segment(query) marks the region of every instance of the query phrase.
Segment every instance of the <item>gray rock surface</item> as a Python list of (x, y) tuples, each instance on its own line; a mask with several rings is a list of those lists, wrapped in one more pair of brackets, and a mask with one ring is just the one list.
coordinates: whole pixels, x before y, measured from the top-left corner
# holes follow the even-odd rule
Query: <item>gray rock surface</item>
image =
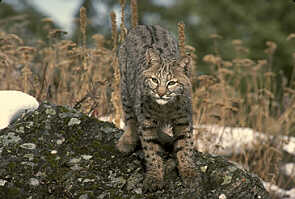
[(265, 199), (270, 197), (259, 178), (237, 167), (220, 156), (216, 156), (195, 152), (195, 158), (199, 175), (195, 181), (196, 185), (189, 188), (184, 186), (176, 171), (174, 161), (170, 157), (167, 175), (165, 181), (166, 185), (164, 189), (151, 193), (142, 193), (142, 183), (144, 178), (143, 155), (140, 149), (128, 156), (123, 155), (116, 150), (115, 144), (123, 132), (110, 123), (91, 118), (69, 107), (52, 105), (48, 103), (42, 103), (38, 109), (25, 115), (7, 128), (0, 131), (0, 198), (78, 198), (84, 199), (93, 198), (103, 199), (138, 198), (170, 198), (181, 199), (185, 198), (212, 199), (226, 198), (241, 199)]

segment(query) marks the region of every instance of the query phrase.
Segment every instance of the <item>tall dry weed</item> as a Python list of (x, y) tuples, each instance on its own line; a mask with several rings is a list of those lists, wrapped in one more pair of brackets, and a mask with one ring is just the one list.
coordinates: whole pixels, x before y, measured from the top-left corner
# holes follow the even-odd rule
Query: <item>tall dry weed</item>
[(117, 46), (117, 34), (118, 36), (117, 29), (116, 16), (114, 12), (111, 13), (112, 31), (112, 35), (113, 47), (112, 52), (113, 56), (112, 65), (114, 73), (113, 75), (114, 75), (112, 86), (113, 90), (112, 95), (112, 102), (114, 107), (114, 111), (112, 115), (112, 121), (114, 118), (114, 122), (117, 127), (120, 127), (120, 123), (122, 116), (122, 108), (120, 94), (120, 75), (118, 59), (116, 54)]

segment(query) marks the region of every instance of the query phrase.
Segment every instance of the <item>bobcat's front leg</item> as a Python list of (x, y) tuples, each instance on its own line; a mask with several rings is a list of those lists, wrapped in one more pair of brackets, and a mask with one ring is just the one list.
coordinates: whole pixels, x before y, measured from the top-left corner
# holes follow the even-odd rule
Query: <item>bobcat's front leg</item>
[(193, 152), (194, 148), (192, 132), (192, 128), (190, 123), (189, 120), (185, 119), (181, 119), (177, 121), (176, 122), (174, 128), (174, 134), (176, 138), (176, 140), (174, 144), (174, 150), (176, 154), (177, 160), (178, 169), (181, 176), (183, 180), (186, 185), (191, 186), (194, 181), (195, 176), (196, 177), (197, 173), (194, 160), (193, 159)]
[(133, 152), (135, 150), (137, 143), (138, 145), (139, 140), (137, 132), (137, 125), (135, 120), (133, 119), (131, 119), (126, 122), (126, 126), (124, 134), (121, 137), (118, 142), (116, 146), (120, 152), (129, 153)]
[(156, 126), (151, 122), (153, 121), (144, 121), (142, 125), (139, 129), (140, 135), (140, 139), (145, 157), (146, 173), (144, 181), (144, 191), (154, 191), (162, 188), (164, 184), (163, 180), (164, 176), (164, 169), (163, 160), (160, 156), (161, 152), (163, 152), (162, 148), (157, 141), (158, 139), (157, 131)]

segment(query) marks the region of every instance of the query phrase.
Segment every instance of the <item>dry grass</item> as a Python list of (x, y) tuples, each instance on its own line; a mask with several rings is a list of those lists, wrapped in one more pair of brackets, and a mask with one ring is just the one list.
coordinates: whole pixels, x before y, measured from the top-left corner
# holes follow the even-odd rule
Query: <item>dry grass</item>
[[(49, 29), (49, 42), (39, 40), (32, 46), (26, 46), (21, 38), (16, 35), (4, 32), (0, 32), (0, 72), (1, 80), (0, 89), (21, 90), (36, 96), (39, 101), (47, 100), (59, 104), (63, 104), (73, 106), (82, 110), (87, 113), (93, 112), (95, 109), (97, 115), (101, 115), (112, 112), (112, 106), (110, 102), (111, 90), (111, 84), (114, 70), (110, 67), (113, 61), (113, 51), (104, 47), (105, 40), (102, 35), (93, 35), (92, 38), (97, 47), (93, 48), (87, 48), (86, 43), (86, 23), (87, 18), (85, 12), (81, 8), (81, 18), (82, 46), (70, 40), (63, 39), (64, 31), (53, 29)], [(48, 23), (45, 19), (44, 26)]]
[[(219, 53), (219, 49), (215, 49), (215, 53), (203, 56), (203, 61), (206, 62), (213, 72), (213, 76), (200, 76), (196, 78), (198, 85), (194, 93), (194, 110), (196, 121), (201, 124), (216, 124), (221, 126), (242, 127), (249, 127), (257, 131), (276, 136), (281, 135), (294, 135), (295, 113), (295, 90), (287, 86), (287, 79), (281, 74), (275, 74), (272, 70), (272, 61), (277, 45), (273, 42), (266, 42), (266, 47), (265, 52), (268, 59), (257, 60), (253, 60), (246, 58), (248, 50), (240, 40), (233, 40), (232, 44), (238, 56), (232, 60), (224, 60)], [(265, 181), (272, 182), (286, 188), (289, 183), (295, 183), (295, 181), (291, 182), (285, 182), (279, 174), (279, 165), (282, 158), (281, 143), (275, 137), (266, 143), (262, 142), (255, 147), (255, 151), (246, 151), (242, 154), (229, 157), (233, 160), (242, 164), (246, 168), (262, 177)], [(215, 35), (211, 37), (217, 42), (221, 37)], [(276, 84), (276, 78), (281, 78), (281, 85)]]
[[(121, 0), (122, 14), (121, 32), (117, 33), (116, 27), (115, 14), (111, 12), (113, 48), (109, 49), (105, 48), (105, 38), (101, 35), (95, 35), (91, 37), (96, 44), (94, 48), (87, 47), (86, 41), (87, 37), (87, 16), (84, 8), (80, 9), (81, 45), (69, 40), (63, 39), (64, 31), (51, 29), (47, 24), (52, 22), (48, 19), (41, 20), (49, 30), (49, 42), (37, 41), (33, 46), (26, 46), (22, 38), (16, 35), (5, 32), (0, 32), (0, 74), (1, 80), (0, 89), (19, 90), (32, 94), (40, 101), (46, 100), (58, 104), (70, 105), (86, 113), (97, 117), (103, 115), (112, 114), (118, 126), (121, 116), (121, 106), (120, 101), (118, 61), (115, 54), (119, 42), (123, 41), (126, 35), (126, 29), (124, 21), (125, 0)], [(258, 131), (274, 135), (287, 135), (294, 131), (295, 117), (295, 95), (294, 84), (287, 86), (286, 79), (283, 75), (273, 73), (271, 69), (273, 56), (276, 50), (276, 44), (272, 42), (267, 42), (265, 52), (268, 59), (254, 60), (246, 58), (249, 50), (244, 46), (242, 40), (233, 40), (232, 46), (236, 53), (236, 58), (232, 60), (224, 60), (219, 53), (218, 42), (222, 37), (218, 35), (211, 35), (215, 46), (214, 52), (203, 57), (202, 61), (206, 62), (212, 71), (212, 75), (192, 76), (193, 90), (193, 102), (195, 122), (200, 124), (217, 124), (223, 126), (250, 127)], [(277, 167), (282, 155), (278, 144), (264, 143), (258, 146), (256, 152), (249, 152), (230, 158), (241, 163), (267, 181), (272, 181), (284, 188), (286, 182), (279, 180)], [(184, 45), (184, 25), (179, 23), (180, 44), (182, 52), (192, 55), (194, 66), (197, 58), (194, 47)], [(133, 1), (133, 26), (137, 26), (136, 1)], [(281, 86), (275, 83), (276, 78), (281, 78)], [(295, 38), (294, 33), (287, 37), (289, 41)], [(191, 74), (197, 74), (195, 65)], [(295, 53), (293, 56), (295, 68)]]

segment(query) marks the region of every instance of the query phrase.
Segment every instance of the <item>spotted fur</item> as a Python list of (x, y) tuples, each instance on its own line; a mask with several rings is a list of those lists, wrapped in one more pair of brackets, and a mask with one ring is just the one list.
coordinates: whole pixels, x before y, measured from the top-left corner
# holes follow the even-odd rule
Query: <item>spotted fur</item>
[[(187, 181), (195, 176), (194, 165), (192, 158), (193, 149), (192, 132), (192, 115), (191, 92), (191, 83), (189, 77), (189, 73), (191, 65), (191, 61), (189, 56), (180, 56), (177, 43), (173, 36), (166, 30), (160, 26), (140, 25), (135, 28), (130, 30), (124, 42), (119, 49), (119, 61), (121, 76), (121, 96), (123, 108), (125, 115), (125, 121), (126, 127), (125, 132), (117, 144), (117, 148), (122, 152), (129, 153), (133, 151), (138, 143), (140, 143), (145, 155), (146, 167), (146, 174), (144, 182), (144, 187), (146, 190), (153, 191), (162, 187), (165, 173), (165, 162), (161, 155), (165, 150), (166, 143), (173, 145), (173, 153), (177, 160), (177, 165), (179, 172), (184, 180)], [(171, 132), (167, 134), (165, 130), (167, 126), (172, 128)]]

